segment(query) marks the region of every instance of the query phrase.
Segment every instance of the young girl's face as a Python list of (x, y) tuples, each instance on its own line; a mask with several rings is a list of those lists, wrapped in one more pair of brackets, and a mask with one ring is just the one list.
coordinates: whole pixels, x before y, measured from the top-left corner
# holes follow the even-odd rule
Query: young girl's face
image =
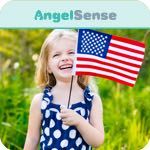
[(49, 54), (48, 67), (48, 69), (49, 73), (53, 73), (56, 79), (56, 81), (59, 80), (65, 80), (63, 81), (70, 79), (72, 75), (73, 62), (74, 58), (75, 49), (76, 45), (76, 41), (72, 39), (70, 39), (66, 37), (59, 39), (55, 41)]

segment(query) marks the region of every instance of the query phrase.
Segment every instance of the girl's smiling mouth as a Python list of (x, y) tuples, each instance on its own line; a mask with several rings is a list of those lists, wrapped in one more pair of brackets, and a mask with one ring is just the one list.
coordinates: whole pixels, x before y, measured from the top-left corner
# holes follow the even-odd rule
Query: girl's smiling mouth
[(63, 70), (68, 70), (72, 69), (73, 65), (71, 64), (64, 64), (58, 67), (60, 68), (58, 69)]

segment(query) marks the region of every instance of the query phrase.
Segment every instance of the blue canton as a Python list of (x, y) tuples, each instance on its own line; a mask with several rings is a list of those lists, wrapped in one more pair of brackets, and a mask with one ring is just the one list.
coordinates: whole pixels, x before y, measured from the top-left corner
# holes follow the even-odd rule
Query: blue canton
[(77, 53), (80, 54), (85, 54), (97, 56), (104, 58), (106, 58), (107, 53), (110, 42), (112, 35), (107, 34), (87, 29), (80, 29), (79, 32), (78, 40)]

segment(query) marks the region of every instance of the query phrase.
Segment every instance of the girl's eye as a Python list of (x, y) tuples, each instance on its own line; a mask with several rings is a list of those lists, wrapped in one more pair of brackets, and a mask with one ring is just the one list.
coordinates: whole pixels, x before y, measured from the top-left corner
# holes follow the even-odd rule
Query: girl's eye
[(73, 51), (71, 52), (68, 53), (70, 54), (75, 54), (75, 52)]
[(59, 54), (55, 54), (54, 53), (53, 58), (59, 56)]

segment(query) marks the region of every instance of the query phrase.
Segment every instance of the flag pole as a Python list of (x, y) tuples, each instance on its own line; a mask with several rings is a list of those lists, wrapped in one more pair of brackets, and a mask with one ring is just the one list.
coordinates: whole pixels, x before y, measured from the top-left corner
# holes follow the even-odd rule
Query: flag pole
[(71, 82), (69, 95), (67, 108), (69, 108), (71, 96), (72, 88), (73, 80), (73, 76), (72, 74)]

